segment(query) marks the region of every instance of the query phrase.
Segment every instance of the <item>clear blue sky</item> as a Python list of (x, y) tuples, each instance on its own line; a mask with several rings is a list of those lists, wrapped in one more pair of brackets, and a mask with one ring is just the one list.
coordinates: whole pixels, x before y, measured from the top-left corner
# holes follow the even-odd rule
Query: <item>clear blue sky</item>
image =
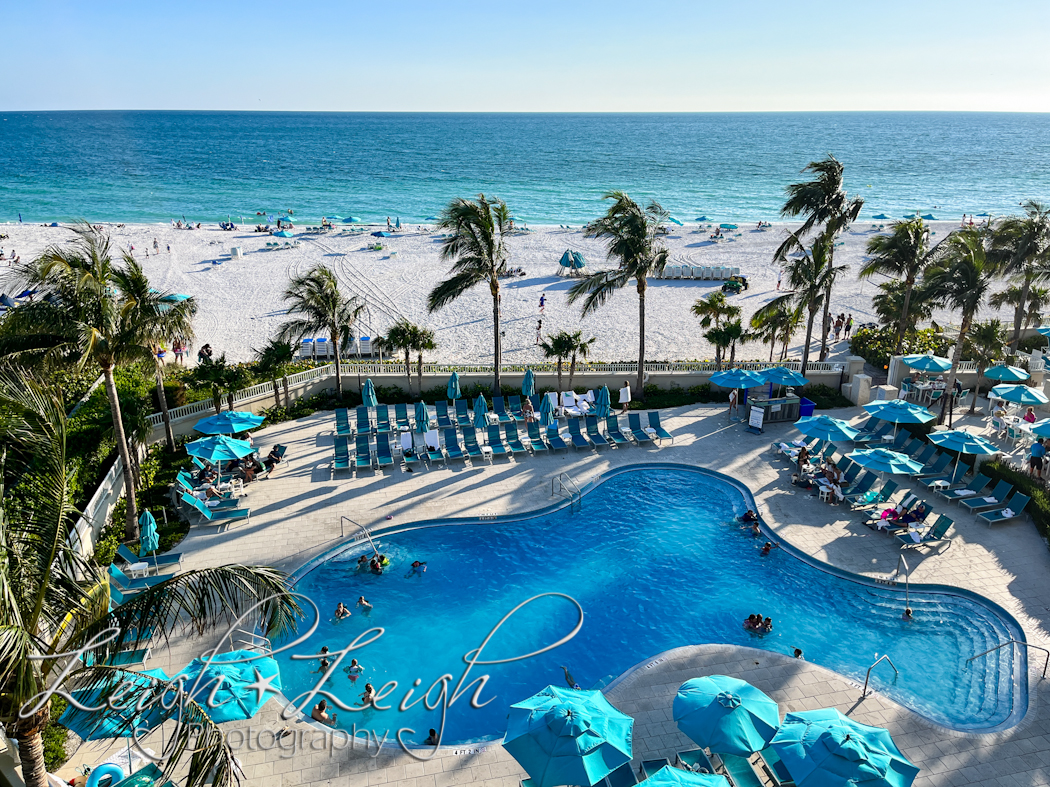
[(205, 109), (379, 111), (726, 111), (783, 110), (957, 110), (1050, 111), (1050, 0), (961, 1), (755, 0), (634, 0), (534, 0), (477, 2), (405, 0), (366, 3), (355, 0), (255, 0), (251, 3), (44, 0), (5, 4), (0, 110), (67, 109)]

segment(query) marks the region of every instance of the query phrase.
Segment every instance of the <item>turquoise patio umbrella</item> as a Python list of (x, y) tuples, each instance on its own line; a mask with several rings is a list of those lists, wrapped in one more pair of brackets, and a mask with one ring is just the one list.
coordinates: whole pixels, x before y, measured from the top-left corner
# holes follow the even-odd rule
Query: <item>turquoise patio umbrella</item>
[(941, 448), (958, 452), (961, 456), (957, 458), (956, 465), (957, 469), (962, 454), (973, 455), (990, 455), (998, 453), (1000, 449), (985, 438), (972, 434), (961, 429), (933, 432), (928, 436), (929, 441)]
[(765, 382), (757, 373), (740, 369), (734, 369), (715, 373), (711, 378), (711, 383), (726, 388), (743, 388), (745, 389), (760, 386)]
[(761, 691), (743, 680), (721, 675), (713, 675), (690, 679), (681, 685), (673, 702), (673, 718), (680, 730), (696, 743), (713, 751), (746, 757), (766, 747), (775, 734), (780, 722), (778, 704)]
[(415, 404), (415, 411), (414, 415), (415, 421), (415, 432), (422, 434), (428, 431), (429, 421), (429, 415), (427, 407), (424, 401), (420, 401)]
[(848, 422), (825, 415), (801, 418), (795, 422), (795, 426), (804, 436), (813, 437), (832, 442), (841, 441), (853, 441), (860, 432), (851, 427)]
[(897, 424), (903, 423), (920, 424), (933, 420), (936, 416), (924, 407), (915, 404), (901, 399), (893, 400), (879, 400), (865, 405), (864, 409), (876, 418)]
[[(80, 710), (70, 703), (58, 719), (58, 723), (70, 730), (85, 741), (111, 738), (140, 736), (164, 722), (176, 708), (166, 709), (158, 702), (142, 709), (135, 707), (140, 695), (156, 687), (157, 683), (149, 678), (155, 678), (163, 687), (170, 679), (162, 668), (137, 672), (123, 672), (103, 680), (88, 687), (72, 691), (71, 695), (79, 703), (90, 708), (106, 706), (112, 696), (116, 707), (107, 707), (104, 712)], [(113, 696), (122, 683), (126, 685), (119, 699)]]
[(362, 390), (362, 404), (367, 407), (377, 407), (378, 403), (374, 385), (370, 378), (366, 379), (366, 380)]
[(550, 395), (544, 394), (541, 398), (541, 402), (539, 412), (539, 421), (541, 426), (545, 427), (549, 427), (555, 422), (554, 413), (554, 409)]
[(265, 417), (246, 412), (238, 412), (224, 411), (219, 414), (202, 419), (195, 424), (194, 429), (205, 434), (231, 434), (245, 432), (261, 425), (264, 421)]
[(594, 415), (598, 418), (606, 418), (612, 414), (610, 393), (608, 387), (603, 385), (599, 390), (596, 396), (594, 408)]
[(791, 386), (803, 386), (809, 381), (800, 373), (786, 367), (779, 366), (763, 369), (756, 373), (763, 383)]
[(909, 474), (921, 472), (924, 465), (902, 453), (883, 448), (857, 450), (847, 454), (847, 458), (852, 460), (861, 467), (880, 473), (897, 474)]
[(854, 722), (833, 708), (787, 714), (771, 745), (798, 787), (910, 787), (920, 770), (907, 760), (893, 741), (887, 730)]
[(631, 761), (633, 719), (613, 707), (600, 691), (565, 689), (549, 686), (528, 699), (510, 706), (503, 747), (529, 775), (533, 787), (559, 787), (563, 785), (578, 785), (590, 787), (621, 766)]
[(678, 226), (684, 226), (683, 222), (676, 218), (672, 216), (668, 216), (668, 221), (669, 221)]
[(1020, 382), (1030, 379), (1030, 374), (1024, 370), (1017, 367), (999, 364), (989, 367), (983, 371), (983, 376), (988, 379), (995, 380), (1002, 382)]
[(487, 424), (486, 419), (486, 415), (488, 411), (487, 403), (483, 395), (479, 394), (474, 404), (473, 411), (474, 412), (473, 423), (474, 427), (478, 429), (483, 429)]
[(254, 452), (254, 448), (246, 441), (232, 439), (223, 435), (203, 438), (186, 444), (186, 450), (192, 456), (214, 463), (233, 460), (245, 457)]
[(561, 267), (572, 268), (574, 264), (573, 256), (571, 250), (566, 249), (560, 259), (559, 263)]
[(952, 365), (951, 360), (930, 354), (916, 354), (914, 355), (907, 355), (902, 357), (902, 362), (910, 368), (925, 372), (944, 372), (950, 370)]
[(1032, 405), (1047, 404), (1049, 400), (1040, 390), (1023, 385), (1017, 385), (1001, 384), (992, 388), (990, 392), (990, 398), (994, 398), (1020, 405)]
[(458, 372), (453, 371), (447, 383), (446, 393), (449, 400), (456, 400), (462, 396)]
[(531, 369), (527, 369), (524, 375), (521, 390), (523, 396), (530, 397), (535, 395), (535, 375)]
[(1050, 326), (1041, 326), (1037, 328), (1037, 332), (1041, 335), (1046, 337), (1050, 337)]
[(872, 218), (878, 220), (888, 220), (891, 218), (890, 217), (882, 213), (874, 215), (873, 214)]
[(571, 256), (572, 260), (571, 267), (576, 270), (580, 270), (587, 266), (586, 265), (585, 259), (582, 254), (576, 251), (572, 251)]
[(707, 773), (698, 773), (666, 765), (651, 776), (640, 783), (646, 787), (729, 787), (729, 783), (725, 777), (719, 774)]
[[(181, 680), (184, 688), (192, 699), (209, 707), (208, 716), (216, 723), (251, 719), (268, 699), (268, 692), (276, 693), (281, 690), (280, 670), (274, 659), (249, 650), (236, 650), (230, 652), (217, 654), (208, 660), (195, 659), (174, 677), (171, 681)], [(267, 684), (263, 688), (256, 684)]]

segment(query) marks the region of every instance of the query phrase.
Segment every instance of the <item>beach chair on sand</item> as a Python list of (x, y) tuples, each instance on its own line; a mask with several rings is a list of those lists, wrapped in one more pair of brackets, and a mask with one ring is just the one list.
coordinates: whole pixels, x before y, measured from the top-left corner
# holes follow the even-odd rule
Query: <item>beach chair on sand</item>
[(336, 434), (347, 436), (353, 434), (349, 418), (349, 414), (347, 408), (338, 408), (335, 410), (336, 424)]
[(456, 419), (460, 425), (469, 425), (470, 421), (469, 404), (467, 400), (462, 398), (455, 400), (455, 407)]
[(467, 455), (459, 445), (457, 433), (455, 429), (444, 429), (445, 451), (448, 459), (466, 461)]
[(594, 416), (587, 416), (585, 420), (587, 436), (596, 448), (602, 446), (607, 446), (611, 444), (609, 440), (600, 433), (597, 418)]
[(386, 466), (392, 466), (394, 462), (389, 441), (389, 434), (383, 433), (377, 435), (376, 458), (377, 466), (380, 470)]
[(478, 442), (475, 428), (471, 426), (462, 426), (464, 445), (464, 449), (471, 459), (484, 457), (484, 453), (481, 448)]
[(664, 439), (670, 439), (673, 445), (674, 438), (661, 424), (659, 411), (655, 410), (648, 412), (648, 418), (649, 426), (656, 432), (656, 438), (662, 441)]
[(355, 447), (355, 468), (360, 471), (363, 467), (371, 469), (373, 465), (368, 434), (360, 434), (356, 436)]
[(503, 430), (506, 444), (513, 454), (525, 453), (526, 449), (521, 440), (516, 423), (508, 423), (503, 425)]
[(1013, 491), (1013, 487), (1009, 482), (1002, 480), (995, 487), (989, 496), (976, 496), (959, 500), (961, 506), (974, 513), (1004, 506), (1004, 502), (1009, 495)]
[(441, 447), (438, 432), (433, 429), (424, 433), (424, 438), (427, 454), (427, 459), (431, 464), (438, 462), (447, 467), (447, 461)]
[(389, 407), (386, 405), (379, 405), (376, 409), (376, 433), (383, 434), (391, 432), (391, 427), (389, 413)]
[(546, 451), (550, 449), (540, 432), (540, 427), (538, 421), (530, 421), (527, 425), (527, 438), (524, 442), (535, 453), (539, 451)]
[(415, 450), (414, 433), (410, 432), (402, 432), (400, 436), (400, 445), (402, 461), (405, 469), (408, 470), (412, 465), (419, 464), (421, 460), (419, 453)]
[(557, 450), (564, 449), (567, 451), (568, 445), (562, 438), (559, 433), (559, 427), (557, 423), (554, 423), (547, 427), (547, 442), (551, 450)]
[(901, 533), (895, 537), (901, 549), (923, 547), (946, 542), (950, 545), (952, 540), (946, 536), (954, 523), (953, 520), (942, 514), (933, 525), (922, 535), (912, 532)]
[(963, 487), (942, 491), (941, 495), (950, 500), (960, 500), (967, 497), (973, 497), (978, 495), (983, 492), (990, 483), (990, 479), (983, 474), (978, 474), (971, 482)]
[(394, 414), (396, 426), (400, 429), (404, 428), (406, 429), (411, 427), (406, 404), (394, 404)]
[(1029, 496), (1019, 493), (1015, 493), (1005, 504), (1002, 509), (978, 514), (977, 520), (985, 520), (990, 528), (992, 524), (1004, 522), (1014, 519), (1021, 516), (1031, 501)]
[(371, 433), (371, 425), (367, 406), (357, 406), (355, 411), (356, 425), (356, 431), (358, 435), (366, 435)]
[(336, 435), (335, 440), (333, 470), (343, 470), (350, 469), (350, 459), (348, 441), (348, 437), (341, 435)]
[(639, 443), (651, 441), (653, 437), (643, 429), (640, 422), (640, 415), (637, 413), (628, 413), (629, 430), (633, 438)]
[(567, 421), (569, 435), (574, 449), (582, 447), (588, 448), (593, 446), (590, 441), (581, 431), (581, 418), (569, 418)]
[(504, 397), (500, 396), (495, 396), (493, 399), (493, 412), (498, 416), (500, 423), (512, 422), (515, 420), (513, 415), (506, 410)]
[(499, 429), (499, 424), (489, 425), (486, 432), (487, 442), (492, 451), (493, 456), (500, 455), (508, 455), (511, 451), (503, 441)]
[(450, 428), (454, 426), (449, 414), (447, 401), (442, 400), (435, 402), (435, 406), (437, 417), (437, 425), (439, 429)]
[(629, 444), (631, 442), (629, 438), (624, 435), (620, 428), (617, 415), (613, 414), (606, 417), (606, 437), (613, 443), (617, 445)]

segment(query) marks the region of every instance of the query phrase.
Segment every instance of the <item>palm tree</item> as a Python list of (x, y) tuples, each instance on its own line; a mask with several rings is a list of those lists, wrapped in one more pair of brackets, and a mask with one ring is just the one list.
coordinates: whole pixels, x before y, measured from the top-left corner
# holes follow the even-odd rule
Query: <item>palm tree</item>
[(1020, 333), (1029, 291), (1034, 284), (1050, 280), (1050, 207), (1030, 199), (1023, 206), (1026, 215), (1019, 217), (1005, 217), (994, 226), (992, 234), (992, 253), (1003, 265), (1004, 274), (1016, 277), (1022, 289), (1015, 305), (1013, 332), (1011, 347), (1016, 351), (1020, 338)]
[(424, 352), (431, 352), (437, 349), (437, 344), (435, 334), (432, 330), (419, 326), (413, 326), (414, 329), (411, 349), (417, 353), (417, 375), (418, 389), (421, 396), (423, 388), (422, 378), (423, 374), (423, 356)]
[(711, 328), (703, 334), (704, 338), (715, 347), (715, 353), (716, 371), (722, 371), (722, 362), (724, 350), (728, 349), (732, 341), (729, 332), (725, 326), (718, 326)]
[(237, 365), (232, 365), (227, 362), (226, 355), (222, 354), (216, 359), (204, 359), (195, 367), (187, 378), (191, 386), (195, 388), (209, 391), (212, 397), (213, 405), (217, 415), (222, 413), (223, 396), (227, 396), (229, 401), (229, 410), (233, 410), (233, 394), (246, 383), (248, 378), (246, 370)]
[(193, 299), (171, 304), (162, 301), (166, 294), (153, 291), (140, 265), (126, 252), (120, 265), (113, 262), (109, 237), (83, 223), (72, 228), (76, 238), (67, 247), (51, 246), (38, 258), (24, 264), (15, 274), (26, 286), (49, 293), (51, 297), (22, 305), (5, 318), (0, 343), (0, 355), (26, 363), (45, 363), (60, 360), (83, 367), (93, 364), (100, 370), (109, 402), (118, 451), (125, 469), (124, 484), (127, 501), (125, 535), (130, 541), (138, 536), (138, 517), (131, 457), (114, 376), (115, 368), (146, 360), (156, 363), (155, 346), (178, 335), (192, 336), (192, 317), (197, 308)]
[[(162, 695), (159, 679), (103, 664), (119, 650), (144, 646), (156, 632), (167, 639), (188, 630), (199, 636), (227, 628), (229, 621), (250, 612), (272, 636), (294, 632), (300, 612), (286, 576), (273, 568), (236, 565), (186, 571), (140, 593), (111, 611), (108, 574), (83, 552), (76, 527), (79, 514), (73, 506), (77, 473), (66, 461), (67, 424), (60, 399), (22, 369), (0, 371), (0, 442), (6, 447), (0, 457), (0, 478), (23, 476), (19, 486), (28, 495), (27, 506), (4, 494), (0, 512), (0, 593), (5, 601), (0, 606), (0, 719), (18, 742), (26, 787), (48, 787), (41, 732), (50, 719), (50, 698), (66, 661), (55, 655), (84, 650), (92, 667), (76, 667), (62, 685), (62, 689), (103, 688), (110, 697), (122, 679), (129, 678), (153, 688), (135, 688), (122, 699), (131, 705), (141, 697)], [(190, 701), (164, 752), (169, 773), (177, 768), (181, 757), (190, 751), (188, 786), (203, 787), (211, 770), (216, 769), (215, 785), (235, 784), (233, 754), (220, 729), (210, 720), (207, 707)], [(109, 629), (117, 632), (115, 640), (87, 647)], [(8, 446), (19, 460), (5, 469)], [(109, 715), (99, 713), (99, 723)]]
[(506, 204), (500, 199), (491, 200), (480, 193), (475, 201), (456, 198), (442, 212), (439, 227), (448, 233), (442, 244), (441, 260), (452, 262), (451, 276), (437, 285), (428, 296), (428, 309), (431, 313), (452, 303), (478, 284), (487, 283), (491, 293), (493, 314), (494, 370), (493, 393), (499, 396), (502, 358), (500, 299), (500, 278), (506, 274), (509, 254), (505, 241), (510, 230), (511, 216)]
[(570, 358), (569, 379), (569, 389), (572, 390), (578, 357), (584, 360), (588, 358), (591, 349), (596, 341), (596, 336), (585, 340), (582, 336), (582, 331), (575, 331), (569, 335)]
[(352, 327), (366, 306), (355, 296), (346, 296), (340, 291), (337, 277), (333, 269), (320, 265), (300, 276), (292, 279), (283, 295), (285, 301), (290, 303), (287, 313), (298, 317), (283, 325), (278, 334), (279, 339), (294, 343), (322, 331), (326, 332), (335, 352), (336, 389), (338, 398), (342, 399), (341, 362), (341, 351), (352, 335)]
[[(790, 233), (789, 240), (793, 242), (788, 247), (780, 246), (778, 261), (784, 262), (786, 277), (790, 291), (774, 299), (757, 311), (760, 320), (779, 310), (790, 312), (803, 310), (807, 315), (801, 372), (804, 376), (808, 368), (810, 349), (815, 319), (828, 294), (828, 277), (837, 271), (841, 272), (842, 268), (836, 269), (831, 265), (834, 236), (827, 230), (816, 237), (807, 251), (798, 233)], [(793, 250), (802, 255), (789, 259), (785, 256)]]
[(285, 389), (285, 398), (284, 407), (289, 408), (291, 404), (288, 394), (286, 377), (294, 361), (296, 352), (294, 346), (289, 342), (271, 338), (262, 348), (257, 350), (253, 348), (256, 362), (256, 369), (261, 374), (270, 377), (273, 387), (275, 403), (280, 408), (281, 401), (278, 378), (284, 379)]
[[(888, 280), (877, 285), (880, 292), (872, 297), (872, 304), (880, 324), (887, 326), (901, 326), (904, 330), (898, 336), (904, 336), (916, 330), (920, 322), (931, 319), (934, 309), (939, 306), (932, 298), (927, 286), (921, 281), (909, 290), (906, 282), (902, 280)], [(907, 311), (902, 311), (907, 297)], [(900, 348), (904, 345), (896, 345)]]
[(770, 345), (770, 355), (769, 360), (772, 364), (776, 345), (779, 340), (785, 345), (782, 353), (786, 355), (787, 345), (801, 320), (801, 312), (797, 309), (792, 310), (781, 304), (772, 310), (767, 312), (757, 312), (751, 317), (750, 324), (751, 330), (750, 338)]
[(969, 412), (970, 416), (975, 413), (977, 398), (983, 377), (983, 370), (994, 364), (1003, 357), (1005, 348), (1008, 342), (1007, 332), (1001, 321), (996, 319), (975, 324), (967, 338), (965, 352), (968, 357), (976, 363), (977, 379), (974, 389)]
[(618, 268), (608, 271), (599, 271), (584, 277), (570, 288), (567, 299), (570, 304), (583, 297), (582, 315), (587, 315), (605, 303), (612, 294), (627, 285), (631, 279), (635, 279), (639, 302), (639, 344), (636, 398), (644, 398), (643, 383), (645, 355), (645, 299), (648, 277), (661, 275), (669, 257), (669, 252), (658, 240), (663, 233), (663, 223), (669, 215), (655, 200), (644, 209), (621, 190), (604, 194), (603, 199), (614, 200), (604, 216), (586, 225), (584, 229), (586, 237), (608, 240), (607, 258), (617, 261)]
[(547, 359), (555, 358), (557, 362), (558, 389), (559, 393), (563, 390), (562, 381), (563, 362), (573, 354), (574, 347), (571, 333), (562, 331), (553, 336), (549, 336), (546, 340), (541, 341), (539, 346)]
[[(955, 230), (946, 240), (943, 258), (932, 268), (927, 271), (926, 278), (935, 296), (944, 303), (947, 308), (961, 313), (961, 322), (953, 354), (952, 365), (946, 387), (947, 392), (953, 389), (966, 340), (975, 318), (986, 301), (993, 283), (1002, 270), (1003, 262), (990, 253), (990, 233), (980, 227)], [(942, 407), (939, 422), (944, 422), (946, 400)]]
[(1026, 329), (1032, 325), (1042, 321), (1042, 312), (1050, 303), (1050, 289), (1033, 285), (1029, 289), (1025, 299), (1023, 286), (1012, 284), (1005, 289), (995, 293), (989, 298), (989, 304), (992, 308), (999, 309), (1007, 305), (1017, 307), (1024, 303), (1024, 316), (1021, 327)]
[(393, 354), (404, 352), (404, 357), (407, 386), (406, 391), (410, 396), (412, 391), (412, 382), (410, 362), (410, 354), (413, 347), (414, 335), (416, 327), (405, 318), (400, 318), (390, 327), (386, 335), (377, 339), (377, 344), (383, 349)]
[(739, 318), (725, 324), (724, 329), (729, 340), (730, 353), (729, 364), (731, 369), (735, 364), (735, 357), (738, 344), (743, 344), (749, 341), (750, 337), (743, 327)]
[(697, 299), (691, 307), (692, 313), (699, 318), (701, 327), (710, 328), (713, 324), (714, 328), (703, 335), (716, 348), (716, 368), (720, 371), (722, 367), (722, 351), (730, 347), (733, 342), (732, 337), (723, 329), (722, 320), (730, 321), (739, 317), (742, 311), (740, 307), (729, 303), (724, 293), (720, 291), (714, 291), (705, 298)]
[(926, 268), (933, 262), (935, 255), (929, 246), (929, 230), (919, 216), (911, 220), (893, 222), (890, 235), (879, 235), (869, 239), (866, 251), (872, 257), (862, 268), (859, 274), (860, 278), (870, 278), (878, 274), (890, 277), (891, 281), (886, 283), (899, 288), (901, 294), (899, 312), (898, 332), (895, 354), (901, 354), (906, 332), (914, 327), (911, 304), (915, 285)]
[(826, 290), (824, 296), (824, 308), (820, 360), (826, 360), (828, 334), (831, 326), (830, 307), (833, 284), (840, 270), (833, 266), (834, 246), (833, 239), (857, 219), (864, 203), (863, 199), (858, 197), (851, 199), (843, 188), (843, 166), (833, 155), (829, 154), (825, 159), (809, 163), (801, 172), (813, 172), (816, 176), (813, 180), (789, 185), (786, 189), (788, 198), (781, 210), (781, 215), (785, 217), (806, 216), (802, 226), (782, 243), (775, 254), (776, 261), (783, 261), (791, 248), (799, 245), (799, 241), (819, 226), (824, 226), (823, 232), (833, 240), (827, 247), (826, 259), (829, 275), (823, 278)]

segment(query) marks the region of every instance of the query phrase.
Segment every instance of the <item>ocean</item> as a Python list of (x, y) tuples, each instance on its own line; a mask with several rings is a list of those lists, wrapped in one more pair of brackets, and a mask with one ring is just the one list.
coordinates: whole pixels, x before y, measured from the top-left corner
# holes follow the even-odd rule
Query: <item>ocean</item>
[(690, 222), (702, 216), (721, 221), (777, 220), (787, 184), (798, 181), (804, 165), (831, 152), (844, 163), (847, 190), (866, 199), (864, 218), (883, 213), (895, 218), (917, 210), (953, 221), (965, 213), (1007, 214), (1028, 198), (1050, 202), (1050, 114), (943, 113), (520, 114), (327, 113), (110, 111), (102, 112), (0, 112), (0, 221), (51, 222), (78, 219), (149, 223), (181, 218), (207, 222), (291, 211), (301, 220), (317, 222), (323, 214), (385, 222), (386, 216), (416, 223), (437, 215), (452, 198), (485, 193), (503, 198), (517, 219), (536, 224), (580, 224), (602, 213), (602, 193), (618, 188), (641, 200), (656, 199), (680, 221)]

